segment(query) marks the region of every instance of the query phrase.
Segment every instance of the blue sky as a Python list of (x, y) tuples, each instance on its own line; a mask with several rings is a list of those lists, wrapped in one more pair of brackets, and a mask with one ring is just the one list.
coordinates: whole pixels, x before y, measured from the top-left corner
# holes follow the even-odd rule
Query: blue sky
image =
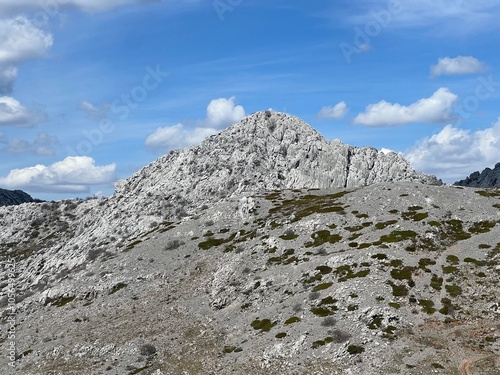
[(136, 0), (4, 0), (0, 5), (0, 188), (22, 189), (41, 199), (60, 199), (112, 193), (115, 180), (125, 178), (169, 150), (195, 144), (253, 112), (270, 108), (299, 116), (331, 140), (337, 138), (351, 145), (391, 149), (403, 153), (417, 170), (432, 173), (449, 183), (500, 161), (500, 55), (498, 48), (500, 5), (496, 1), (389, 0), (329, 1), (193, 0), (144, 1)]

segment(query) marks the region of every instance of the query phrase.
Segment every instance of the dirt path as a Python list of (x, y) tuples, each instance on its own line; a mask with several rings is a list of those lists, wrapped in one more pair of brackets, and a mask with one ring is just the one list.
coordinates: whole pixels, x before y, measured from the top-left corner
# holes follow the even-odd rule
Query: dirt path
[(476, 360), (464, 360), (459, 367), (459, 368), (461, 375), (472, 375), (471, 369), (470, 369), (473, 363), (477, 361), (479, 359), (474, 359)]
[[(469, 359), (465, 360), (460, 364), (459, 369), (461, 375), (474, 375), (471, 369), (472, 365), (477, 362), (490, 358), (497, 358), (495, 357), (485, 356), (487, 357), (481, 357), (473, 359)], [(480, 374), (475, 374), (478, 375)]]

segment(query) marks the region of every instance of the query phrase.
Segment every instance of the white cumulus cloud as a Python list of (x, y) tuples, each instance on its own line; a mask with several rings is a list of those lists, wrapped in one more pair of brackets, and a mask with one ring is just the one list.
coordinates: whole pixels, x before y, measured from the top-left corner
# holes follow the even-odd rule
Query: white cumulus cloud
[(220, 98), (212, 100), (209, 104), (207, 108), (207, 117), (205, 121), (206, 126), (217, 129), (221, 129), (238, 122), (245, 116), (245, 112), (244, 108), (240, 105), (235, 105), (235, 96), (230, 98)]
[(319, 112), (317, 116), (321, 119), (326, 119), (326, 118), (339, 120), (343, 118), (347, 114), (349, 110), (347, 104), (343, 101), (340, 102), (333, 106), (324, 106)]
[(440, 88), (429, 98), (422, 99), (408, 106), (404, 106), (397, 103), (395, 104), (384, 101), (367, 106), (365, 112), (357, 115), (354, 120), (354, 123), (367, 126), (382, 127), (394, 126), (420, 122), (429, 123), (445, 123), (453, 119), (452, 107), (459, 97), (445, 88)]
[(51, 34), (38, 28), (23, 15), (13, 19), (0, 19), (0, 94), (7, 94), (11, 92), (13, 83), (17, 77), (18, 65), (27, 60), (37, 58), (44, 56), (53, 43), (53, 38)]
[(455, 58), (445, 57), (439, 59), (437, 64), (431, 66), (431, 76), (436, 77), (442, 75), (460, 75), (482, 73), (488, 70), (485, 64), (475, 58), (471, 56), (459, 56)]
[(11, 97), (5, 96), (0, 97), (0, 126), (4, 125), (7, 126), (31, 126), (41, 122), (45, 120), (46, 116), (45, 114), (38, 111), (32, 111), (25, 107), (17, 100)]
[(235, 97), (229, 98), (220, 98), (212, 100), (207, 107), (207, 112), (206, 119), (197, 122), (198, 126), (194, 127), (190, 127), (181, 123), (170, 126), (160, 127), (146, 138), (145, 145), (155, 150), (168, 151), (174, 149), (180, 149), (199, 144), (207, 137), (218, 133), (221, 129), (238, 122), (245, 116), (245, 111), (243, 107), (235, 104)]
[(488, 128), (474, 132), (468, 130), (460, 129), (451, 125), (447, 125), (438, 133), (421, 140), (412, 148), (406, 152), (406, 157), (415, 169), (436, 175), (447, 182), (454, 182), (466, 177), (475, 171), (481, 171), (486, 167), (494, 165), (500, 161), (500, 118), (497, 123)]
[(97, 166), (94, 159), (84, 156), (79, 156), (75, 157), (68, 157), (63, 160), (48, 166), (42, 165), (38, 165), (21, 169), (13, 169), (6, 177), (0, 177), (0, 185), (10, 189), (21, 189), (30, 191), (54, 193), (84, 193), (90, 191), (90, 186), (112, 184), (116, 179), (116, 164), (112, 164), (101, 166)]
[(167, 151), (174, 149), (179, 149), (198, 144), (202, 142), (208, 136), (218, 133), (218, 130), (211, 128), (205, 128), (197, 127), (193, 129), (188, 129), (182, 124), (178, 124), (172, 126), (160, 127), (153, 133), (149, 134), (145, 142), (146, 146), (156, 150)]

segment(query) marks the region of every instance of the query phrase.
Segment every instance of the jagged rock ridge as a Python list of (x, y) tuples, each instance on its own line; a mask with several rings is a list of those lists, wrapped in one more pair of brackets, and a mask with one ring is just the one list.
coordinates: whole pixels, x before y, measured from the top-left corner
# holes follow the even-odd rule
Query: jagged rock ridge
[(7, 206), (33, 202), (41, 202), (38, 200), (34, 199), (28, 194), (20, 190), (8, 190), (0, 188), (0, 206)]
[(441, 184), (437, 178), (415, 172), (408, 162), (400, 155), (395, 153), (384, 153), (370, 147), (353, 147), (336, 140), (329, 142), (308, 124), (298, 118), (282, 113), (266, 111), (255, 113), (217, 135), (210, 137), (200, 145), (181, 151), (173, 151), (143, 169), (127, 180), (117, 183), (116, 190), (117, 195), (166, 192), (179, 193), (187, 200), (202, 200), (211, 197), (222, 197), (246, 191), (303, 188), (333, 188), (340, 187), (353, 188), (375, 183), (401, 181), (417, 182), (429, 184)]
[(500, 163), (497, 163), (493, 169), (489, 168), (485, 168), (481, 173), (477, 171), (473, 173), (468, 177), (466, 179), (455, 182), (454, 185), (461, 186), (470, 187), (491, 188), (496, 187), (500, 187)]

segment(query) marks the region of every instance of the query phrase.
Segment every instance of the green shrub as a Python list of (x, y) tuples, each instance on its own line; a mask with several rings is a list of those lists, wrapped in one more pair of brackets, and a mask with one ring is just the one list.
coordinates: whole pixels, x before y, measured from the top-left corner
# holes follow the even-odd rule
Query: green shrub
[(286, 320), (284, 324), (287, 325), (299, 322), (302, 320), (300, 318), (293, 316), (295, 317), (292, 317)]
[(252, 322), (251, 325), (255, 330), (259, 330), (262, 332), (268, 332), (277, 324), (276, 322), (272, 322), (268, 319), (259, 320), (258, 318)]
[(349, 345), (347, 349), (348, 353), (352, 355), (355, 355), (363, 353), (365, 351), (364, 347), (355, 345)]

